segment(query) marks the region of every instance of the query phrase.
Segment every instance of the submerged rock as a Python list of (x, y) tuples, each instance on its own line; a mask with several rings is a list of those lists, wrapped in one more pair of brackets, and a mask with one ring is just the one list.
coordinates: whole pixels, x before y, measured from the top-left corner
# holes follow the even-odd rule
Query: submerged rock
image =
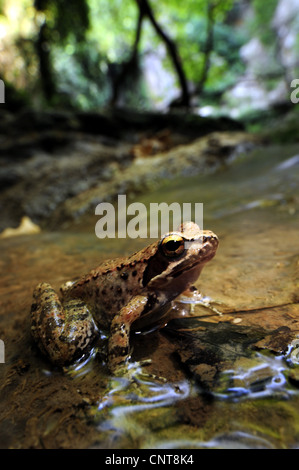
[(192, 376), (207, 390), (212, 391), (218, 384), (220, 373), (235, 368), (235, 362), (241, 358), (252, 357), (254, 350), (265, 349), (276, 352), (285, 353), (294, 335), (288, 327), (282, 327), (270, 332), (259, 326), (253, 326), (237, 325), (227, 322), (212, 323), (207, 321), (203, 321), (198, 318), (184, 318), (180, 319), (172, 320), (163, 331), (165, 334), (169, 334), (173, 336), (178, 340), (179, 344), (177, 351), (180, 361)]

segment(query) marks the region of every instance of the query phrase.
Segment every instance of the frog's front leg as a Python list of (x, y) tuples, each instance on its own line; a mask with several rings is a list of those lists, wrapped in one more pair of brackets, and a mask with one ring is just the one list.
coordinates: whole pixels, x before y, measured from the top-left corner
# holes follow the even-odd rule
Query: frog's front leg
[(61, 302), (57, 294), (49, 284), (45, 283), (41, 283), (35, 289), (33, 295), (33, 301), (31, 309), (31, 326), (32, 334), (42, 352), (46, 354), (52, 362), (58, 365), (62, 365), (71, 362), (86, 351), (90, 346), (97, 334), (97, 328), (95, 324), (91, 313), (85, 303), (79, 299), (70, 299)]
[(143, 312), (148, 301), (148, 296), (138, 295), (133, 298), (129, 303), (120, 310), (119, 314), (115, 316), (111, 324), (110, 331), (110, 335), (108, 345), (108, 366), (111, 372), (117, 374), (115, 375), (121, 374), (130, 353), (129, 337), (132, 323), (140, 317)]

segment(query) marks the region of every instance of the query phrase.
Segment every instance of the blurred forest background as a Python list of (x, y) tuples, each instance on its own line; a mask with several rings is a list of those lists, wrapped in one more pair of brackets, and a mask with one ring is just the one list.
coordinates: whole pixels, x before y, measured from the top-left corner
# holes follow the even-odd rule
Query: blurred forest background
[(159, 110), (163, 111), (175, 107), (189, 107), (202, 116), (224, 114), (237, 118), (259, 111), (290, 106), (291, 81), (299, 75), (299, 0), (183, 0), (75, 0), (68, 2), (61, 0), (0, 0), (0, 76), (5, 84), (6, 106), (13, 110), (26, 105), (39, 109), (66, 108), (87, 111), (98, 110), (108, 106), (117, 106)]

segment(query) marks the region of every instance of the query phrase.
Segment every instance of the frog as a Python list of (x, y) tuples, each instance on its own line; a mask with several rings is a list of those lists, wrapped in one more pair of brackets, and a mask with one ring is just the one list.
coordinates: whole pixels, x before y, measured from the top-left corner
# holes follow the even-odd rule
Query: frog
[(31, 311), (31, 329), (32, 335), (40, 350), (54, 365), (63, 366), (70, 364), (87, 354), (100, 336), (102, 331), (108, 331), (107, 358), (107, 365), (110, 372), (115, 375), (121, 375), (131, 360), (130, 333), (139, 330), (152, 323), (160, 321), (171, 308), (172, 301), (182, 294), (194, 289), (194, 284), (206, 263), (214, 257), (218, 246), (218, 238), (211, 230), (201, 230), (195, 222), (183, 222), (176, 231), (166, 233), (159, 239), (129, 256), (104, 261), (97, 267), (76, 280), (62, 284), (59, 295), (48, 282), (40, 282), (34, 290)]

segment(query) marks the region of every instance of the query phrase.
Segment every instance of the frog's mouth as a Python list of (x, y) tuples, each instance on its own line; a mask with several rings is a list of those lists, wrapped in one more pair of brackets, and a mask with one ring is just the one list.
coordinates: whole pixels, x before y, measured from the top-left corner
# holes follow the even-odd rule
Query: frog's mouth
[[(196, 266), (203, 265), (212, 259), (215, 255), (217, 250), (218, 244), (218, 239), (216, 236), (212, 238), (212, 244), (210, 239), (187, 259), (182, 258), (181, 263), (178, 258), (178, 264), (172, 268), (174, 278), (178, 276), (184, 272), (192, 271)], [(187, 249), (192, 246), (193, 241), (186, 241)]]

